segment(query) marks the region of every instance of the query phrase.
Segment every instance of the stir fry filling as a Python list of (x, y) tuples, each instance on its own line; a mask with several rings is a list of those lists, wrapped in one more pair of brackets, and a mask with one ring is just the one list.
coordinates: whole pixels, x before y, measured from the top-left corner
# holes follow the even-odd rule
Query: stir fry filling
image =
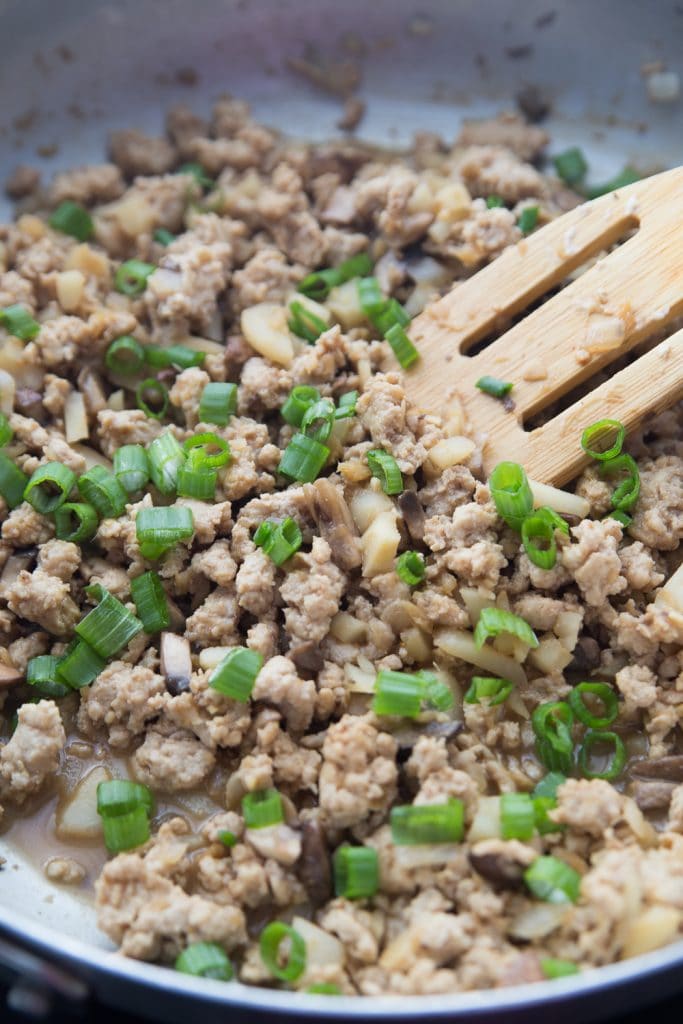
[[(680, 407), (661, 414), (632, 436), (608, 417), (563, 442), (586, 452), (591, 464), (567, 491), (529, 479), (513, 453), (487, 477), (481, 466), (486, 437), (473, 436), (457, 398), (445, 408), (419, 412), (406, 398), (403, 373), (421, 358), (409, 325), (426, 303), (586, 196), (584, 155), (572, 148), (544, 165), (545, 132), (513, 116), (466, 125), (453, 145), (425, 132), (401, 159), (346, 140), (311, 146), (254, 124), (244, 103), (224, 97), (206, 121), (182, 107), (170, 111), (164, 139), (119, 131), (110, 141), (111, 162), (60, 173), (44, 188), (33, 173), (15, 176), (16, 220), (0, 229), (0, 793), (4, 829), (20, 843), (35, 816), (34, 854), (55, 883), (93, 889), (99, 927), (124, 954), (201, 977), (329, 994), (444, 993), (555, 978), (661, 947), (683, 928), (683, 758), (679, 728), (683, 694), (683, 584), (677, 571), (683, 524), (683, 457)], [(494, 365), (476, 386), (513, 412), (516, 382), (497, 379)]]

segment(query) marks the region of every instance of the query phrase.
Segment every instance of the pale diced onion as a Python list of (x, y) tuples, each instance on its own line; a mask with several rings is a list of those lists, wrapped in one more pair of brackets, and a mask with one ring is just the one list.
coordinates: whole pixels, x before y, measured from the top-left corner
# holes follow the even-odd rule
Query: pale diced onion
[(68, 841), (98, 838), (102, 834), (101, 819), (97, 812), (97, 788), (99, 783), (111, 779), (111, 773), (103, 766), (97, 766), (90, 771), (58, 807), (56, 817), (56, 834), (59, 839)]
[(330, 634), (343, 643), (362, 644), (367, 640), (367, 624), (358, 619), (347, 612), (341, 611), (336, 614), (333, 618), (330, 625)]
[(361, 537), (362, 563), (362, 576), (369, 578), (392, 570), (400, 542), (400, 535), (396, 523), (396, 513), (393, 509), (379, 514)]
[(622, 951), (622, 955), (626, 958), (653, 951), (671, 942), (677, 936), (681, 923), (681, 913), (673, 907), (659, 906), (651, 906), (627, 924)]
[(512, 920), (508, 928), (508, 934), (513, 938), (525, 941), (531, 941), (544, 938), (559, 928), (568, 913), (570, 908), (565, 904), (539, 903), (531, 905)]
[(471, 844), (487, 839), (501, 838), (500, 805), (500, 797), (493, 797), (480, 797), (475, 815), (467, 835), (467, 840)]
[(8, 416), (12, 413), (16, 388), (15, 379), (7, 370), (0, 369), (0, 410), (4, 415)]
[(282, 305), (265, 302), (245, 309), (241, 315), (241, 329), (246, 341), (257, 352), (265, 358), (285, 367), (290, 365), (294, 356), (294, 348), (287, 324), (287, 311)]
[(332, 288), (325, 303), (332, 316), (345, 330), (362, 325), (367, 322), (367, 318), (361, 306), (358, 294), (358, 279), (353, 279), (341, 285)]
[(64, 311), (68, 313), (77, 310), (83, 299), (85, 279), (81, 271), (76, 269), (61, 271), (56, 276), (56, 293), (58, 302)]
[(445, 438), (437, 443), (429, 450), (427, 464), (427, 468), (438, 475), (448, 468), (468, 462), (475, 450), (475, 444), (470, 438), (461, 435)]
[(80, 391), (72, 391), (66, 396), (64, 407), (64, 424), (66, 441), (70, 444), (86, 439), (90, 436), (85, 403), (83, 396)]
[(683, 615), (683, 563), (673, 574), (659, 591), (655, 599), (655, 604), (664, 607), (671, 609)]
[(376, 671), (369, 671), (354, 664), (348, 663), (344, 667), (345, 676), (348, 682), (348, 690), (356, 693), (373, 694), (375, 690)]
[(371, 482), (370, 486), (354, 493), (349, 502), (349, 506), (354, 523), (361, 534), (365, 533), (368, 528), (377, 516), (383, 513), (391, 511), (395, 508), (390, 498), (378, 487)]
[(573, 655), (559, 639), (551, 637), (540, 640), (539, 647), (529, 653), (529, 661), (544, 674), (549, 674), (555, 671), (562, 671), (572, 660)]
[(217, 646), (205, 648), (199, 652), (199, 663), (201, 669), (208, 670), (213, 670), (222, 661), (233, 648), (228, 646), (224, 647)]
[(464, 630), (448, 629), (442, 629), (435, 632), (434, 637), (434, 642), (437, 648), (449, 656), (466, 662), (494, 676), (508, 679), (516, 685), (524, 685), (526, 681), (526, 674), (520, 664), (515, 660), (498, 652), (486, 644), (479, 649), (475, 645), (472, 633)]
[(292, 920), (292, 926), (302, 938), (306, 945), (306, 969), (304, 973), (297, 981), (297, 986), (302, 986), (308, 983), (308, 975), (314, 968), (328, 968), (334, 966), (344, 967), (345, 953), (343, 944), (336, 938), (307, 919), (296, 916)]
[(546, 506), (561, 514), (573, 515), (583, 519), (589, 515), (590, 505), (586, 499), (578, 495), (529, 479), (529, 483), (533, 498), (533, 503), (535, 508)]

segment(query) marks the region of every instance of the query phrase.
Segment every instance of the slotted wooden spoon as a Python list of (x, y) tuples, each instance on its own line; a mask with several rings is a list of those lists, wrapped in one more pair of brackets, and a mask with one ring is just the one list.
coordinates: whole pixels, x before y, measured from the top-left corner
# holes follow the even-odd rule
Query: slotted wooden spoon
[[(576, 208), (504, 252), (497, 260), (429, 306), (412, 323), (410, 333), (422, 357), (407, 375), (409, 397), (422, 409), (445, 411), (455, 395), (463, 404), (471, 427), (484, 435), (484, 468), (488, 473), (499, 460), (521, 462), (532, 480), (559, 485), (574, 477), (588, 461), (578, 442), (584, 428), (603, 417), (618, 419), (631, 431), (649, 414), (665, 409), (683, 395), (683, 331), (678, 331), (542, 426), (526, 432), (522, 423), (683, 313), (683, 168), (677, 168), (618, 190)], [(635, 235), (471, 358), (466, 351), (496, 330), (496, 325), (519, 313), (566, 278), (568, 274), (636, 228)], [(514, 410), (475, 388), (476, 380), (487, 374), (513, 383)]]

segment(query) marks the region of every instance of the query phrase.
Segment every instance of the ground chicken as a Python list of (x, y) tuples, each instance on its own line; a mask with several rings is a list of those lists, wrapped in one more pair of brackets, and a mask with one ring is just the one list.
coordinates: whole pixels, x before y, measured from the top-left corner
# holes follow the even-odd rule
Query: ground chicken
[(27, 703), (19, 707), (17, 726), (10, 740), (0, 748), (0, 800), (22, 804), (29, 796), (40, 790), (48, 780), (54, 777), (58, 770), (61, 752), (66, 740), (66, 736), (57, 705), (51, 700), (40, 700), (37, 704)]
[(398, 775), (395, 760), (397, 748), (396, 741), (388, 734), (377, 730), (367, 720), (346, 715), (329, 729), (322, 750), (323, 760), (319, 778), (320, 805), (326, 819), (337, 829), (360, 825), (392, 803)]

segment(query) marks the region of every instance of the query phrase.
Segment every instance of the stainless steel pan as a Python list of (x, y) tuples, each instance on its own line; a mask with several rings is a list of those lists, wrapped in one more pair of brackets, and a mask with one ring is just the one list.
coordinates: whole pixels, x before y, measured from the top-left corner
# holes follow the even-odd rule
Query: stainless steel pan
[[(360, 0), (0, 0), (0, 179), (21, 161), (41, 165), (48, 171), (101, 158), (106, 133), (117, 126), (159, 131), (165, 108), (181, 99), (202, 112), (225, 90), (250, 100), (257, 117), (294, 135), (323, 139), (334, 134), (340, 103), (287, 71), (287, 57), (300, 57), (307, 46), (331, 56), (347, 56), (361, 44), (362, 95), (369, 105), (359, 133), (368, 140), (401, 147), (416, 130), (435, 130), (452, 140), (463, 116), (485, 116), (513, 106), (516, 93), (525, 84), (537, 85), (552, 98), (553, 108), (547, 123), (555, 148), (578, 143), (586, 150), (596, 180), (608, 177), (628, 161), (645, 170), (683, 162), (683, 102), (654, 105), (648, 101), (641, 66), (658, 60), (683, 75), (683, 4), (671, 0)], [(352, 1000), (259, 990), (197, 980), (117, 957), (97, 932), (89, 905), (47, 883), (7, 839), (0, 838), (0, 854), (8, 860), (0, 878), (0, 962), (11, 964), (15, 972), (77, 1001), (90, 990), (109, 1003), (172, 1020), (189, 1018), (246, 1020), (258, 1013), (335, 1017), (431, 1017), (527, 1020), (548, 1016), (587, 1021), (665, 994), (680, 984), (683, 942), (647, 956), (564, 981), (457, 996)]]

